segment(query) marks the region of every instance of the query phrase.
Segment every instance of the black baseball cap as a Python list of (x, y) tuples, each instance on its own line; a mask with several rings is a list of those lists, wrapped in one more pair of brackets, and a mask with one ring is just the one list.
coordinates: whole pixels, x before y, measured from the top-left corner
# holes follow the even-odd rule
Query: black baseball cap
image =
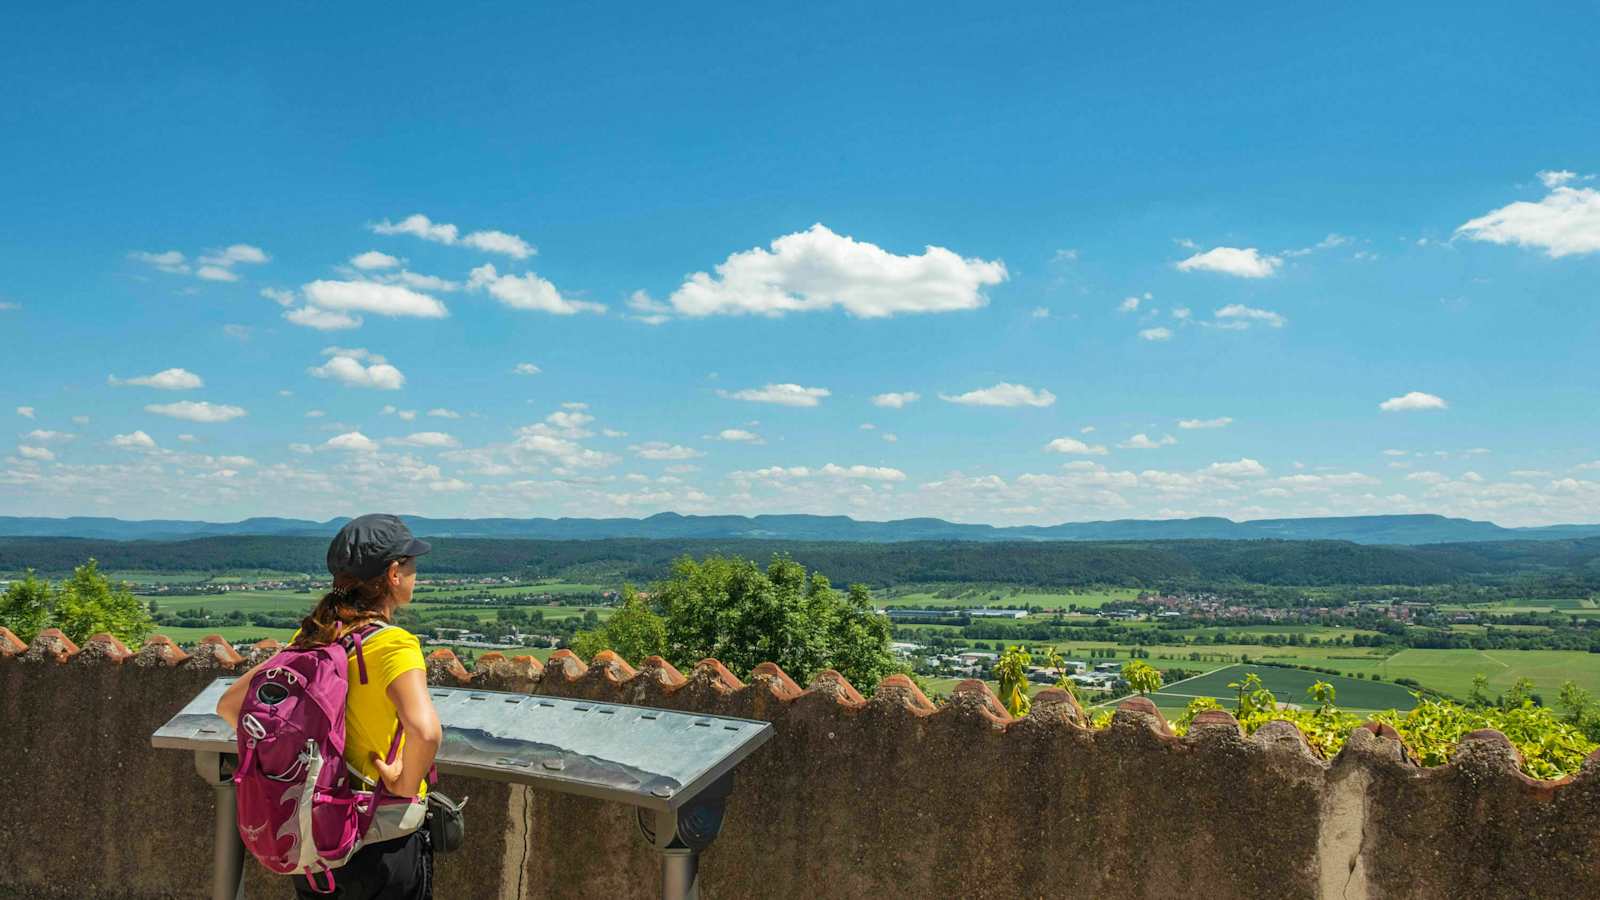
[(365, 581), (383, 573), (390, 562), (401, 558), (422, 556), (431, 550), (430, 543), (415, 538), (399, 517), (387, 514), (367, 514), (354, 519), (344, 525), (332, 541), (327, 552), (327, 568), (333, 576), (349, 575)]

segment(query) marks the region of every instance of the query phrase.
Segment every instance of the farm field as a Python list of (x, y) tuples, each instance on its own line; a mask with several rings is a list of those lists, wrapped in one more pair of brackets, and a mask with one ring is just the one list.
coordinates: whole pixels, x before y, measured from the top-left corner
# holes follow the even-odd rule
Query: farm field
[(1307, 691), (1314, 681), (1326, 681), (1336, 689), (1336, 704), (1343, 709), (1362, 711), (1393, 709), (1408, 710), (1415, 706), (1415, 700), (1405, 687), (1389, 683), (1369, 681), (1270, 666), (1236, 664), (1218, 669), (1201, 676), (1175, 683), (1152, 695), (1158, 707), (1182, 709), (1195, 697), (1212, 697), (1225, 706), (1233, 706), (1237, 692), (1227, 686), (1253, 672), (1260, 677), (1264, 688), (1273, 692), (1280, 703), (1308, 704)]

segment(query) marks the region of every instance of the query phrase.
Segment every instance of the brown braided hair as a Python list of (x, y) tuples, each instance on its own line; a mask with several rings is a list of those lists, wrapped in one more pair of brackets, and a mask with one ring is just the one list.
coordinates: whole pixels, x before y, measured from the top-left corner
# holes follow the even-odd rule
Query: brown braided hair
[[(365, 580), (349, 575), (336, 575), (332, 587), (301, 622), (299, 634), (290, 645), (293, 649), (311, 649), (331, 644), (350, 631), (376, 621), (389, 622), (385, 609), (391, 593), (387, 571)], [(410, 558), (395, 560), (403, 566)]]

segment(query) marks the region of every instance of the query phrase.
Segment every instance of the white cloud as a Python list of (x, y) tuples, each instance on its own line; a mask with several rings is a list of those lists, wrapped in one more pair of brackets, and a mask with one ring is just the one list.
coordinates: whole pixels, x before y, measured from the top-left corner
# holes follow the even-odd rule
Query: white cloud
[(55, 454), (47, 448), (35, 446), (23, 445), (17, 445), (17, 452), (22, 458), (37, 461), (42, 461), (46, 462), (55, 460)]
[(153, 374), (126, 379), (119, 379), (115, 376), (108, 376), (108, 384), (115, 386), (140, 386), (166, 390), (189, 390), (204, 387), (201, 377), (182, 368), (169, 368)]
[(872, 481), (897, 482), (905, 480), (906, 474), (897, 468), (860, 465), (844, 466), (829, 463), (819, 468), (800, 466), (787, 467), (774, 466), (752, 471), (735, 471), (728, 476), (736, 481), (826, 478)]
[(381, 270), (395, 267), (399, 265), (400, 261), (397, 257), (374, 250), (371, 250), (360, 254), (350, 259), (350, 264), (359, 269), (365, 271)]
[(1286, 323), (1286, 318), (1278, 313), (1263, 309), (1254, 308), (1241, 304), (1230, 304), (1215, 310), (1214, 317), (1219, 320), (1216, 327), (1233, 330), (1243, 330), (1249, 328), (1252, 323), (1259, 322), (1273, 328), (1282, 328)]
[(176, 250), (161, 252), (134, 252), (129, 254), (129, 258), (170, 274), (192, 274), (203, 280), (226, 282), (236, 282), (239, 276), (232, 268), (237, 264), (258, 264), (266, 262), (271, 258), (258, 247), (245, 244), (234, 244), (224, 249), (201, 255), (196, 261), (198, 267), (193, 266), (184, 254)]
[(309, 454), (313, 452), (313, 448), (309, 444), (297, 442), (287, 445), (290, 451), (297, 454)]
[(1408, 450), (1390, 448), (1382, 451), (1384, 455), (1394, 457), (1401, 457), (1410, 455)]
[(17, 415), (30, 419), (35, 419), (35, 408), (31, 406), (17, 406), (15, 409)]
[(130, 259), (147, 264), (161, 271), (173, 274), (187, 274), (191, 271), (184, 254), (176, 250), (161, 252), (136, 251), (128, 254)]
[(521, 260), (533, 255), (537, 252), (533, 246), (519, 236), (496, 230), (485, 230), (475, 231), (462, 236), (457, 226), (446, 223), (435, 223), (425, 215), (418, 213), (409, 216), (398, 222), (383, 221), (370, 226), (375, 233), (386, 235), (406, 234), (437, 243), (448, 245), (460, 244), (487, 252), (502, 254)]
[(791, 383), (782, 383), (730, 392), (719, 390), (718, 395), (725, 398), (797, 407), (817, 407), (821, 400), (831, 395), (829, 390), (822, 388), (806, 387)]
[(808, 230), (779, 237), (769, 246), (732, 254), (716, 268), (716, 274), (695, 272), (668, 298), (672, 307), (681, 315), (751, 314), (779, 316), (789, 312), (821, 311), (837, 307), (862, 318), (881, 318), (898, 314), (944, 312), (979, 308), (987, 302), (982, 288), (1005, 281), (1008, 275), (1003, 262), (961, 257), (947, 249), (929, 245), (921, 255), (896, 255), (874, 245), (837, 234), (817, 223)]
[(72, 441), (76, 437), (74, 434), (51, 430), (35, 429), (23, 436), (23, 440), (36, 444), (45, 443), (63, 443)]
[(1002, 382), (988, 388), (974, 390), (958, 395), (939, 394), (940, 399), (957, 404), (983, 406), (1006, 407), (1047, 407), (1055, 404), (1056, 396), (1047, 390), (1036, 390), (1023, 385)]
[(460, 290), (463, 286), (460, 282), (453, 281), (440, 277), (412, 272), (408, 270), (398, 272), (379, 275), (378, 279), (385, 283), (398, 283), (422, 291), (435, 291), (452, 292)]
[(347, 281), (317, 280), (303, 286), (302, 290), (308, 305), (322, 309), (350, 312), (363, 312), (392, 317), (401, 316), (424, 318), (443, 318), (448, 316), (448, 310), (442, 302), (431, 296), (397, 285), (365, 281)]
[(1256, 460), (1249, 458), (1242, 458), (1236, 461), (1211, 463), (1204, 471), (1208, 474), (1223, 478), (1259, 477), (1267, 474), (1267, 469)]
[(469, 233), (460, 240), (462, 244), (487, 252), (502, 254), (521, 260), (535, 254), (535, 248), (519, 236), (496, 230), (484, 230)]
[(359, 327), (363, 321), (361, 317), (342, 312), (329, 311), (310, 306), (287, 310), (283, 313), (283, 317), (292, 323), (322, 331), (344, 330)]
[(744, 429), (731, 428), (721, 430), (715, 437), (719, 440), (733, 442), (762, 443), (762, 438), (758, 434)]
[(387, 439), (385, 443), (422, 448), (451, 448), (460, 446), (459, 440), (447, 433), (431, 431), (413, 433), (407, 436)]
[(283, 289), (267, 287), (261, 289), (259, 292), (262, 297), (272, 300), (279, 305), (287, 307), (292, 305), (296, 302), (297, 296), (295, 292)]
[(325, 449), (341, 450), (368, 453), (378, 451), (378, 444), (358, 431), (354, 431), (341, 434), (331, 438), (322, 445)]
[(1270, 276), (1281, 266), (1282, 260), (1277, 257), (1261, 255), (1256, 248), (1237, 248), (1220, 246), (1207, 251), (1195, 254), (1177, 264), (1179, 271), (1211, 271), (1246, 278), (1262, 278)]
[(332, 352), (331, 358), (323, 365), (309, 368), (308, 372), (315, 377), (336, 380), (348, 386), (387, 390), (398, 390), (405, 384), (405, 377), (400, 370), (376, 357), (371, 365), (364, 365), (361, 361), (366, 352), (359, 350), (352, 351), (339, 348), (329, 348), (327, 352)]
[(458, 412), (447, 408), (436, 408), (428, 410), (427, 415), (431, 417), (450, 419), (460, 419), (462, 415)]
[(518, 436), (512, 445), (515, 449), (554, 459), (563, 466), (571, 469), (602, 467), (613, 463), (618, 459), (615, 455), (586, 448), (574, 441), (550, 434), (547, 426), (535, 425), (518, 429)]
[(90, 422), (90, 417), (85, 415), (76, 415), (71, 417), (71, 421), (76, 424), (82, 426), (88, 425)]
[(210, 403), (203, 401), (182, 401), (166, 404), (149, 404), (143, 408), (148, 412), (183, 420), (201, 423), (222, 423), (247, 415), (246, 409), (236, 406)]
[(1234, 421), (1231, 417), (1219, 417), (1211, 419), (1183, 419), (1178, 422), (1178, 427), (1182, 429), (1214, 429), (1226, 427)]
[(114, 435), (111, 442), (113, 446), (126, 449), (144, 450), (155, 449), (158, 445), (149, 435), (141, 430), (137, 430), (131, 433)]
[(652, 441), (636, 445), (632, 445), (629, 449), (642, 458), (653, 460), (666, 460), (677, 461), (703, 457), (705, 453), (692, 448), (659, 441)]
[(1152, 295), (1149, 291), (1141, 296), (1131, 295), (1125, 298), (1117, 307), (1117, 312), (1127, 313), (1137, 312), (1143, 301), (1152, 299)]
[(1040, 319), (1050, 318), (1051, 312), (1049, 308), (1040, 306), (1042, 307), (1035, 307), (1030, 314), (1031, 318)]
[(1569, 170), (1544, 170), (1537, 173), (1537, 177), (1547, 189), (1554, 189), (1565, 185), (1570, 182), (1578, 179), (1577, 173)]
[(1448, 408), (1447, 402), (1438, 396), (1418, 391), (1412, 391), (1403, 395), (1391, 398), (1379, 404), (1379, 409), (1386, 412), (1434, 410)]
[(1455, 233), (1473, 240), (1543, 249), (1549, 258), (1600, 251), (1600, 190), (1559, 186), (1538, 202), (1518, 201), (1466, 222)]
[(1108, 453), (1106, 446), (1098, 444), (1089, 444), (1077, 439), (1068, 437), (1060, 437), (1049, 442), (1045, 447), (1046, 451), (1076, 455), (1104, 455)]
[(225, 336), (242, 341), (246, 341), (250, 339), (253, 330), (248, 326), (234, 323), (228, 323), (223, 325), (222, 329)]
[(630, 296), (626, 302), (628, 308), (639, 314), (631, 317), (636, 320), (651, 325), (660, 325), (670, 320), (673, 309), (671, 305), (655, 299), (644, 290), (636, 290)]
[(1175, 318), (1181, 321), (1187, 321), (1191, 319), (1192, 315), (1192, 311), (1186, 307), (1176, 307), (1171, 310), (1171, 315)]
[(428, 489), (437, 492), (458, 492), (470, 490), (473, 485), (459, 478), (450, 478), (428, 482)]
[(261, 264), (269, 261), (270, 257), (258, 247), (245, 244), (234, 244), (222, 250), (203, 255), (198, 260), (201, 264), (228, 268), (238, 263), (255, 264)]
[(1147, 341), (1164, 341), (1168, 340), (1173, 336), (1173, 332), (1169, 328), (1163, 327), (1153, 327), (1138, 331), (1138, 337)]
[(603, 313), (607, 310), (603, 304), (570, 299), (562, 296), (554, 284), (533, 273), (519, 275), (499, 275), (492, 264), (485, 264), (471, 270), (467, 286), (473, 290), (485, 289), (502, 304), (513, 309), (541, 311), (561, 315), (572, 315), (582, 312)]
[(540, 374), (543, 369), (532, 363), (524, 362), (516, 365), (513, 369), (513, 374), (528, 376)]
[(320, 409), (312, 409), (304, 413), (304, 418), (320, 418), (325, 417), (326, 413)]
[(1153, 439), (1141, 432), (1133, 435), (1125, 441), (1118, 444), (1118, 447), (1125, 449), (1155, 449), (1177, 443), (1176, 439), (1169, 435), (1165, 435), (1158, 439)]
[(920, 394), (913, 392), (888, 392), (873, 396), (871, 400), (872, 404), (879, 407), (899, 409), (920, 400)]
[(552, 433), (563, 437), (582, 438), (591, 436), (588, 426), (594, 421), (594, 417), (581, 411), (565, 410), (558, 410), (548, 415), (544, 421), (544, 425), (550, 429)]

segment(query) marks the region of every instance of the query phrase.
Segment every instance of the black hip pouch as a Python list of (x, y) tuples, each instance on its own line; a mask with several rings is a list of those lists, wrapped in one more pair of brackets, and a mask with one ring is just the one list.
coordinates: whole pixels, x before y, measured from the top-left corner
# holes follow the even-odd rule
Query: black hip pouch
[(426, 796), (427, 806), (425, 826), (435, 853), (448, 853), (459, 849), (464, 842), (464, 808), (469, 797), (457, 803), (441, 793), (430, 790)]

